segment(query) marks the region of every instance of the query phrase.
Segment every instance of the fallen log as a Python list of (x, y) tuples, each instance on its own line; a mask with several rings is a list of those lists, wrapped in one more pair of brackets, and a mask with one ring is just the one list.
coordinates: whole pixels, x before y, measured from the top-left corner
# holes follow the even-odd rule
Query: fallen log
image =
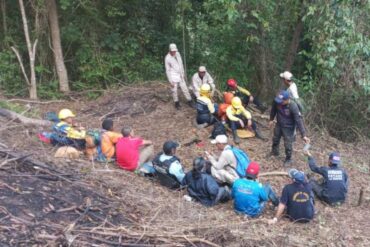
[(274, 172), (267, 172), (261, 173), (257, 176), (261, 177), (274, 176), (289, 176), (287, 172), (280, 171), (276, 171)]
[(17, 113), (6, 109), (0, 108), (0, 116), (4, 117), (10, 120), (22, 123), (23, 124), (37, 125), (44, 126), (51, 126), (53, 123), (49, 121), (45, 120), (29, 118)]

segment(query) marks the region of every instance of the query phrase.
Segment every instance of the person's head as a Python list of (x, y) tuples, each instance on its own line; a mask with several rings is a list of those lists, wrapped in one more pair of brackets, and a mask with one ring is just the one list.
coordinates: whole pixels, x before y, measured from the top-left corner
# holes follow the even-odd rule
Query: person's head
[(260, 167), (258, 163), (253, 161), (252, 163), (251, 161), (246, 170), (246, 178), (252, 180), (258, 179), (257, 178), (259, 173)]
[(217, 135), (215, 139), (211, 141), (212, 144), (216, 144), (217, 149), (221, 151), (222, 150), (223, 150), (228, 143), (228, 139), (226, 135)]
[(60, 110), (58, 114), (58, 118), (63, 121), (68, 122), (66, 123), (72, 124), (73, 120), (73, 119), (75, 116), (75, 114), (69, 109), (65, 109), (67, 108)]
[(289, 92), (285, 90), (281, 90), (283, 91), (280, 91), (278, 95), (274, 99), (277, 104), (286, 105), (289, 103), (290, 99)]
[(236, 80), (231, 78), (232, 79), (228, 79), (227, 82), (227, 84), (230, 89), (235, 90), (237, 88), (237, 84)]
[(204, 66), (200, 66), (198, 70), (198, 74), (200, 78), (203, 78), (206, 73), (206, 67)]
[(233, 97), (234, 97), (234, 94), (231, 92), (224, 92), (223, 97), (224, 95), (223, 99), (224, 97), (224, 103), (230, 105), (231, 105)]
[(104, 130), (111, 131), (113, 130), (113, 120), (111, 119), (104, 119), (102, 123), (102, 127)]
[(340, 165), (340, 153), (336, 152), (332, 152), (331, 154), (330, 152), (329, 159), (329, 166), (336, 166)]
[(166, 141), (163, 145), (163, 150), (164, 154), (171, 156), (175, 155), (176, 151), (176, 148), (180, 145), (177, 142), (173, 141)]
[(211, 89), (210, 85), (208, 84), (203, 84), (200, 88), (200, 94), (201, 96), (210, 97)]
[(129, 137), (134, 135), (134, 132), (132, 128), (128, 126), (124, 126), (121, 131), (121, 133), (123, 136), (124, 137)]
[(178, 51), (176, 44), (172, 43), (169, 45), (169, 51), (171, 55), (171, 56), (175, 56), (177, 51)]
[(301, 184), (305, 183), (305, 176), (304, 172), (300, 171), (296, 169), (290, 169), (288, 172), (289, 177), (295, 182)]
[(292, 80), (293, 76), (291, 72), (287, 71), (286, 71), (282, 73), (280, 73), (280, 78), (282, 78), (285, 85), (288, 86), (292, 83)]
[(240, 98), (238, 97), (233, 97), (232, 101), (231, 102), (232, 107), (236, 109), (238, 109), (242, 107), (242, 102)]
[(200, 177), (200, 174), (204, 171), (205, 167), (206, 161), (203, 157), (198, 157), (193, 160), (193, 167), (192, 174), (194, 178), (196, 178)]

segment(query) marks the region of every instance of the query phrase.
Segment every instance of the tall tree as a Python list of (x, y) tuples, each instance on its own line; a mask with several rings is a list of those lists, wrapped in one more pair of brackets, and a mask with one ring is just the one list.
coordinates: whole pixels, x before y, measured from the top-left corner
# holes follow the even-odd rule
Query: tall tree
[(48, 17), (49, 21), (53, 52), (54, 56), (56, 69), (59, 81), (59, 87), (60, 91), (65, 92), (69, 92), (70, 90), (67, 70), (65, 66), (64, 61), (61, 43), (59, 23), (58, 20), (58, 15), (56, 1), (54, 0), (48, 0), (46, 1), (48, 12)]

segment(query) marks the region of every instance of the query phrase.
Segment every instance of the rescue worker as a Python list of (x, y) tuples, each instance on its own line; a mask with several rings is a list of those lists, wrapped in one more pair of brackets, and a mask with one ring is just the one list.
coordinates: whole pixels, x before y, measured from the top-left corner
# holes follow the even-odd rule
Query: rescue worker
[(338, 205), (344, 203), (345, 201), (348, 189), (348, 176), (346, 172), (340, 165), (341, 161), (340, 154), (337, 152), (333, 152), (329, 155), (328, 166), (317, 167), (315, 159), (312, 156), (308, 150), (304, 152), (308, 159), (308, 163), (311, 170), (316, 173), (320, 174), (323, 178), (323, 182), (321, 183), (313, 179), (309, 181), (312, 186), (314, 192), (319, 199), (325, 202), (330, 205)]
[(260, 168), (258, 162), (251, 162), (248, 166), (246, 170), (246, 177), (237, 179), (234, 183), (232, 187), (232, 196), (234, 199), (234, 207), (235, 211), (239, 213), (243, 213), (251, 217), (257, 217), (262, 214), (265, 207), (267, 201), (271, 200), (274, 206), (278, 206), (279, 201), (274, 192), (269, 184), (263, 185), (257, 181), (258, 176)]
[(231, 194), (229, 189), (226, 185), (222, 187), (218, 185), (216, 181), (212, 176), (205, 172), (206, 166), (206, 160), (201, 157), (196, 157), (193, 162), (193, 169), (187, 173), (183, 181), (183, 185), (187, 186), (187, 190), (189, 195), (194, 199), (202, 204), (206, 206), (213, 206), (221, 202), (225, 202), (231, 199)]
[(196, 120), (198, 125), (204, 124), (211, 125), (216, 121), (216, 119), (214, 115), (216, 113), (215, 106), (210, 99), (211, 89), (210, 85), (206, 84), (203, 84), (200, 89), (200, 97), (197, 98), (196, 107), (197, 111), (197, 115)]
[(120, 138), (122, 138), (122, 134), (114, 131), (113, 120), (109, 119), (105, 119), (102, 123), (102, 127), (101, 140), (100, 147), (101, 145), (101, 152), (103, 157), (98, 160), (104, 161), (108, 161), (108, 162), (115, 158), (115, 146), (119, 139)]
[(228, 79), (227, 83), (228, 89), (235, 95), (233, 96), (239, 97), (242, 101), (242, 102), (246, 107), (249, 103), (253, 103), (263, 114), (266, 111), (267, 107), (266, 107), (261, 103), (257, 97), (253, 97), (251, 93), (246, 89), (240, 86), (238, 86), (237, 81), (234, 79)]
[(295, 131), (296, 127), (298, 128), (304, 141), (309, 144), (309, 139), (306, 135), (303, 119), (296, 103), (290, 100), (289, 93), (288, 91), (281, 91), (278, 96), (274, 99), (271, 110), (270, 115), (270, 120), (269, 125), (271, 129), (274, 124), (274, 120), (276, 116), (277, 122), (274, 129), (274, 131), (271, 155), (275, 156), (279, 156), (279, 146), (281, 137), (284, 137), (284, 142), (286, 158), (285, 157), (284, 165), (287, 166), (292, 163), (293, 140), (294, 142)]
[(197, 73), (194, 74), (192, 78), (192, 86), (194, 94), (196, 97), (197, 98), (201, 96), (200, 89), (201, 91), (201, 86), (206, 84), (210, 86), (211, 88), (211, 92), (210, 96), (213, 97), (215, 90), (215, 86), (214, 81), (210, 74), (207, 71), (205, 66), (200, 66)]
[(314, 200), (312, 188), (305, 178), (305, 174), (301, 171), (294, 169), (290, 169), (288, 174), (292, 181), (292, 183), (285, 185), (283, 189), (276, 215), (273, 219), (268, 222), (270, 224), (274, 224), (282, 217), (284, 213), (290, 220), (295, 222), (306, 223), (312, 220), (314, 216), (315, 209), (314, 208)]
[(226, 114), (228, 119), (228, 123), (232, 131), (234, 141), (236, 144), (240, 143), (240, 139), (238, 135), (237, 134), (237, 129), (241, 128), (242, 129), (247, 128), (255, 132), (257, 138), (264, 140), (266, 139), (262, 136), (262, 135), (257, 127), (256, 123), (252, 120), (252, 116), (250, 112), (248, 111), (243, 107), (241, 99), (238, 97), (234, 97), (232, 100), (231, 104), (226, 110)]
[(178, 92), (177, 92), (179, 85), (184, 95), (187, 100), (190, 107), (195, 107), (193, 102), (187, 86), (185, 78), (185, 74), (183, 64), (180, 53), (178, 51), (176, 44), (170, 44), (168, 53), (165, 57), (165, 66), (167, 78), (170, 83), (172, 87), (172, 93), (175, 104), (176, 109), (180, 109), (180, 105), (178, 97)]
[(280, 77), (283, 81), (284, 86), (286, 91), (288, 91), (290, 99), (294, 101), (298, 106), (301, 112), (303, 111), (303, 106), (298, 93), (298, 89), (296, 84), (292, 81), (293, 77), (293, 75), (291, 72), (287, 71), (280, 73)]
[(218, 135), (215, 139), (211, 141), (212, 144), (216, 144), (217, 148), (221, 153), (218, 159), (214, 156), (205, 151), (205, 153), (207, 158), (210, 162), (212, 164), (211, 169), (211, 173), (213, 177), (217, 179), (221, 183), (226, 183), (230, 185), (239, 177), (236, 171), (237, 164), (237, 160), (232, 150), (230, 145), (228, 143), (228, 139), (226, 135)]

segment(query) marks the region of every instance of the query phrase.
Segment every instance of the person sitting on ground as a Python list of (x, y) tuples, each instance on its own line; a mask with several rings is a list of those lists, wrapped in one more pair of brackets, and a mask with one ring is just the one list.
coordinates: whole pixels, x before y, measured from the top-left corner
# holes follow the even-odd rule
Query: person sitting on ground
[(215, 86), (214, 81), (210, 74), (207, 71), (205, 66), (200, 66), (197, 73), (194, 74), (192, 78), (192, 85), (194, 94), (198, 99), (201, 95), (201, 93), (200, 93), (202, 85), (208, 85), (211, 87), (211, 91), (210, 93), (211, 97), (213, 97), (215, 90)]
[[(183, 180), (185, 176), (184, 170), (179, 158), (175, 156), (176, 150), (179, 145), (177, 142), (171, 141), (166, 141), (163, 145), (163, 151), (156, 156), (152, 162), (157, 174), (159, 173), (165, 176), (160, 176), (160, 182), (167, 187), (179, 187)], [(170, 183), (174, 180), (177, 182), (174, 184)], [(174, 185), (172, 186), (166, 186), (169, 185)]]
[(85, 149), (86, 145), (86, 132), (83, 127), (79, 126), (74, 122), (75, 114), (69, 109), (63, 109), (58, 113), (58, 117), (60, 121), (53, 126), (53, 130), (54, 132), (51, 136), (51, 144), (58, 146), (70, 146), (76, 148), (80, 150)]
[(273, 224), (277, 222), (283, 215), (284, 211), (286, 211), (286, 216), (288, 216), (290, 220), (295, 222), (306, 223), (313, 219), (315, 210), (314, 209), (314, 201), (312, 188), (310, 184), (306, 181), (304, 173), (295, 169), (290, 169), (288, 173), (290, 178), (292, 179), (292, 183), (284, 186), (277, 211), (275, 217), (271, 220), (269, 220), (269, 224)]
[(206, 206), (213, 206), (221, 202), (225, 202), (231, 199), (230, 189), (227, 186), (221, 187), (217, 184), (216, 180), (209, 174), (205, 172), (206, 166), (206, 160), (201, 157), (196, 157), (193, 162), (193, 169), (187, 173), (183, 181), (183, 185), (187, 186), (187, 190), (189, 195), (197, 201)]
[(251, 93), (246, 89), (240, 86), (238, 86), (237, 81), (234, 79), (229, 79), (227, 82), (228, 89), (235, 95), (233, 96), (239, 97), (242, 101), (242, 102), (246, 107), (249, 103), (253, 103), (263, 114), (265, 112), (267, 108), (261, 103), (257, 97), (253, 97)]
[(268, 200), (271, 200), (274, 206), (277, 206), (279, 202), (274, 192), (269, 184), (263, 185), (256, 180), (258, 177), (260, 167), (257, 162), (251, 162), (248, 166), (246, 170), (246, 177), (237, 179), (234, 183), (232, 187), (232, 196), (234, 199), (234, 208), (236, 212), (245, 214), (251, 217), (256, 217), (262, 214), (263, 211)]
[(105, 119), (102, 123), (102, 127), (101, 140), (100, 146), (102, 155), (101, 160), (108, 161), (108, 162), (113, 159), (115, 159), (115, 146), (118, 141), (122, 136), (122, 134), (114, 131), (113, 120), (109, 119)]
[(266, 139), (262, 136), (262, 135), (257, 127), (256, 123), (252, 120), (252, 116), (250, 112), (246, 110), (243, 106), (240, 98), (235, 96), (232, 100), (232, 104), (226, 109), (226, 113), (228, 120), (229, 125), (232, 131), (234, 141), (236, 144), (240, 143), (240, 139), (238, 135), (237, 134), (237, 129), (241, 128), (242, 129), (247, 128), (250, 130), (255, 132), (257, 138), (264, 140)]
[(205, 84), (201, 86), (200, 91), (200, 97), (197, 98), (196, 107), (197, 111), (197, 115), (196, 120), (198, 125), (211, 125), (216, 122), (216, 119), (214, 115), (216, 112), (215, 106), (212, 102), (210, 96), (211, 90), (210, 92), (211, 88), (208, 84)]
[(237, 165), (237, 160), (232, 150), (230, 145), (228, 145), (228, 139), (226, 135), (218, 135), (215, 139), (211, 141), (212, 144), (216, 144), (218, 151), (221, 151), (221, 155), (219, 156), (218, 160), (212, 155), (207, 152), (206, 153), (207, 158), (210, 162), (212, 164), (211, 169), (211, 173), (213, 177), (221, 183), (226, 183), (232, 185), (235, 180), (239, 177), (236, 171)]
[(230, 92), (224, 92), (223, 94), (223, 98), (224, 102), (220, 104), (219, 103), (218, 110), (218, 116), (222, 123), (225, 124), (227, 119), (226, 111), (229, 106), (231, 105), (234, 94)]
[(315, 159), (312, 156), (308, 150), (304, 152), (308, 159), (308, 163), (311, 170), (316, 173), (320, 174), (323, 178), (323, 182), (321, 183), (311, 178), (309, 182), (312, 186), (313, 191), (319, 199), (331, 205), (337, 205), (345, 202), (346, 196), (348, 189), (348, 176), (346, 172), (340, 165), (340, 154), (337, 152), (333, 152), (329, 155), (328, 166), (317, 167)]
[(153, 155), (154, 150), (153, 149), (152, 141), (148, 140), (144, 140), (140, 138), (134, 136), (134, 130), (130, 127), (127, 126), (123, 127), (121, 132), (123, 137), (119, 138), (116, 144), (116, 156), (117, 164), (123, 169), (130, 171), (141, 170), (141, 168), (146, 169), (146, 162), (150, 161)]

